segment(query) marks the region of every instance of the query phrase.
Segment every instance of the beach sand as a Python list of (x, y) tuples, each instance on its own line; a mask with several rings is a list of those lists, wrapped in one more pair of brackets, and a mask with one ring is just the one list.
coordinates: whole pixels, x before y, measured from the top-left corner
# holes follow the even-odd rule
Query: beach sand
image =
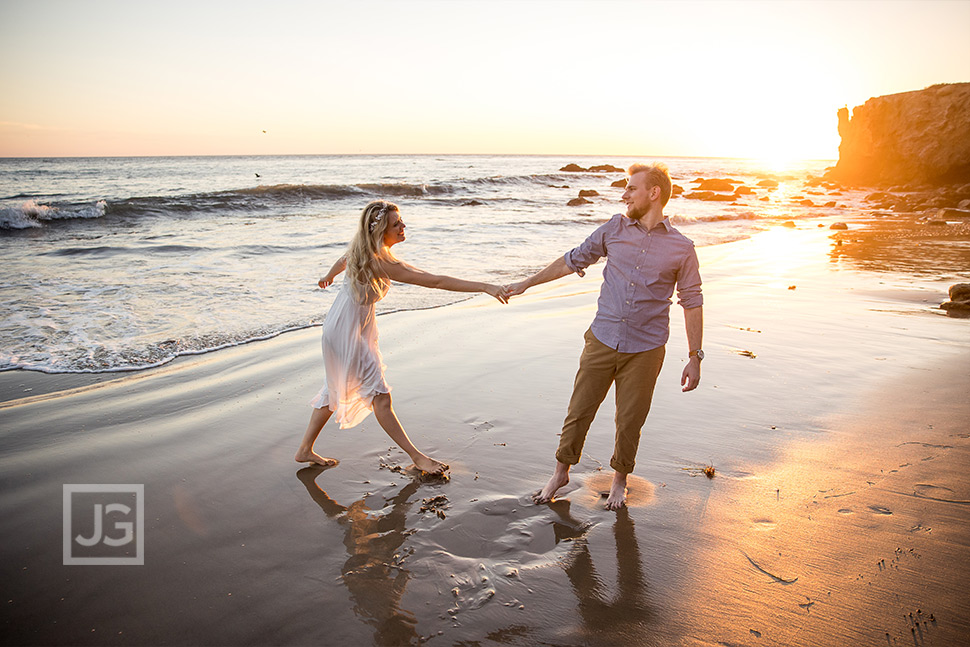
[[(585, 454), (556, 503), (537, 506), (529, 498), (548, 478), (585, 331), (595, 311), (599, 271), (541, 286), (504, 307), (484, 295), (451, 307), (382, 316), (378, 326), (397, 412), (418, 448), (452, 465), (449, 482), (418, 480), (371, 416), (355, 429), (325, 428), (316, 449), (342, 462), (327, 470), (299, 466), (292, 459), (323, 376), (318, 328), (179, 361), (155, 370), (98, 377), (0, 373), (0, 502), (4, 644), (93, 644), (538, 645), (957, 645), (970, 638), (970, 605), (962, 584), (970, 575), (970, 371), (970, 321), (948, 318), (936, 307), (969, 266), (960, 232), (933, 232), (932, 245), (886, 244), (853, 221), (838, 246), (824, 221), (800, 221), (796, 229), (777, 227), (744, 241), (699, 249), (705, 283), (706, 352), (700, 389), (681, 394), (679, 380), (687, 352), (679, 306), (671, 308), (672, 336), (631, 482), (630, 507), (615, 513), (602, 509), (613, 439), (613, 405), (608, 397), (590, 431)], [(144, 566), (67, 566), (62, 564), (63, 484), (145, 484)], [(85, 533), (93, 499), (79, 500), (73, 523)], [(941, 239), (954, 260), (937, 267), (927, 249)], [(882, 227), (905, 233), (916, 225), (886, 220)]]

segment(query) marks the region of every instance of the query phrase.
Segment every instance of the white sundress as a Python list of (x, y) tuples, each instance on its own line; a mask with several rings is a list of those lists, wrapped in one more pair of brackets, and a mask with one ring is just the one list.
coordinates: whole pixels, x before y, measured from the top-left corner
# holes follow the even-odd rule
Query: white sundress
[(322, 339), (322, 347), (327, 381), (310, 403), (315, 408), (329, 407), (341, 429), (350, 428), (360, 423), (372, 410), (372, 403), (374, 396), (391, 390), (384, 377), (385, 367), (378, 346), (378, 333), (375, 314), (375, 303), (365, 304), (357, 303), (348, 280), (345, 279), (324, 321)]

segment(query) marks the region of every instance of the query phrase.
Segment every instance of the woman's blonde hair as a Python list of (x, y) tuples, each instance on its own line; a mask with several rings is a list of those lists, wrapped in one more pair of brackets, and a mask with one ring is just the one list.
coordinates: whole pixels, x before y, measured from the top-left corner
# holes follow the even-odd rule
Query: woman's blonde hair
[(350, 287), (357, 301), (363, 304), (376, 302), (386, 294), (390, 286), (390, 281), (380, 270), (377, 259), (392, 262), (398, 262), (383, 243), (391, 212), (399, 212), (398, 206), (386, 201), (380, 200), (369, 203), (362, 211), (357, 231), (348, 248), (346, 272)]

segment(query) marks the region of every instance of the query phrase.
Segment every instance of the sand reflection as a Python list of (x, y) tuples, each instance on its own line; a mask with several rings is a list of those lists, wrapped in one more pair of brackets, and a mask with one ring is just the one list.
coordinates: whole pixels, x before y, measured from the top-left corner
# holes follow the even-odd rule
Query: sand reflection
[(869, 223), (865, 229), (856, 228), (834, 235), (830, 256), (831, 262), (846, 262), (868, 271), (885, 272), (902, 272), (937, 277), (943, 275), (961, 276), (970, 264), (970, 223), (950, 223), (938, 222), (934, 224), (904, 216), (893, 216)]
[[(586, 536), (579, 537), (567, 560), (564, 568), (577, 600), (582, 625), (580, 630), (585, 638), (601, 645), (626, 645), (642, 643), (645, 626), (655, 618), (656, 613), (649, 601), (647, 584), (633, 520), (627, 507), (617, 511), (613, 529), (616, 563), (616, 584), (613, 588), (599, 575)], [(570, 515), (570, 501), (560, 500), (547, 505), (564, 521), (563, 527), (574, 528), (583, 526)], [(602, 569), (612, 570), (612, 564), (608, 566), (601, 564)], [(614, 589), (612, 596), (609, 589)]]
[(412, 481), (388, 502), (389, 511), (374, 517), (362, 498), (348, 506), (340, 505), (318, 486), (315, 480), (325, 469), (307, 466), (297, 472), (297, 477), (306, 488), (313, 501), (318, 504), (327, 516), (336, 520), (345, 530), (344, 544), (349, 555), (341, 570), (343, 582), (350, 592), (354, 605), (354, 612), (375, 628), (374, 643), (378, 645), (407, 645), (419, 642), (419, 637), (415, 629), (416, 619), (412, 613), (399, 606), (411, 574), (398, 564), (399, 551), (408, 534), (405, 521), (412, 503), (410, 499), (420, 487), (420, 482)]

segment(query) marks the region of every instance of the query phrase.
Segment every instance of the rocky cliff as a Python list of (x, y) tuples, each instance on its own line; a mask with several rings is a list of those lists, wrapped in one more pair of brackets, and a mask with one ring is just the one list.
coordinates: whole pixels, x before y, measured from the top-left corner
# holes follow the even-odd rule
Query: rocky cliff
[(970, 183), (970, 83), (935, 85), (922, 90), (871, 98), (864, 105), (855, 107), (850, 118), (847, 108), (838, 110), (840, 143), (838, 164), (827, 174), (829, 178), (845, 184), (874, 186)]

